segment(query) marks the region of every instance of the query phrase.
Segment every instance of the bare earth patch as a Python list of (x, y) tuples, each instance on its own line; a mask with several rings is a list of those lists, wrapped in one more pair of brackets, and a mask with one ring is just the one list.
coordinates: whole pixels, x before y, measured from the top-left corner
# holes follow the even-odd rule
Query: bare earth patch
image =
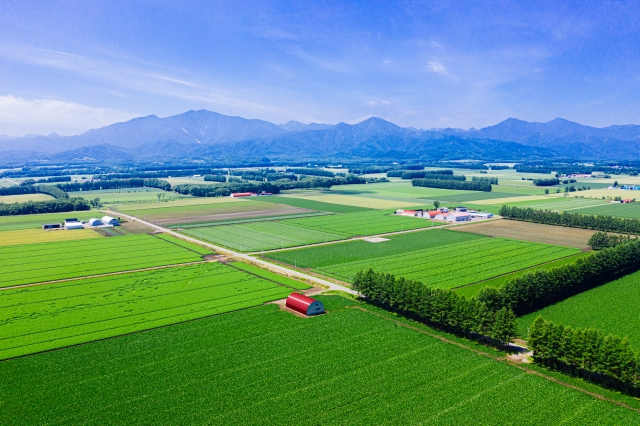
[(589, 248), (588, 241), (595, 231), (532, 223), (509, 220), (497, 220), (452, 227), (451, 229), (457, 231), (475, 233), (495, 237), (499, 237), (564, 246), (585, 249)]

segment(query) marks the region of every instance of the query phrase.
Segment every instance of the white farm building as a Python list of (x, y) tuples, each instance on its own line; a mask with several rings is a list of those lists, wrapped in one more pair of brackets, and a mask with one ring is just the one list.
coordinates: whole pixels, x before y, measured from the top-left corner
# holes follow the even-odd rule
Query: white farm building
[(120, 225), (118, 220), (112, 217), (108, 216), (104, 216), (101, 220), (103, 225), (119, 226)]
[(452, 222), (460, 222), (467, 221), (471, 220), (471, 215), (467, 213), (463, 212), (451, 212), (453, 213), (443, 214), (444, 218), (445, 221)]
[(92, 218), (88, 222), (90, 226), (99, 226), (103, 225), (103, 223), (100, 219)]

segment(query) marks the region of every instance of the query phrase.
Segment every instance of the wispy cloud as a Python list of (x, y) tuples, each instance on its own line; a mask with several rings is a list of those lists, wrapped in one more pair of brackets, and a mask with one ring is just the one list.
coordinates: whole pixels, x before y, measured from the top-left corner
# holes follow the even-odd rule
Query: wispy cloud
[(371, 107), (389, 105), (391, 104), (391, 102), (387, 100), (382, 100), (378, 101), (369, 101), (364, 104)]
[(184, 85), (188, 86), (195, 87), (195, 85), (189, 82), (173, 78), (166, 77), (157, 75), (153, 75), (153, 77), (155, 77), (159, 79), (167, 81)]
[(26, 125), (31, 126), (36, 125), (43, 128), (48, 128), (59, 133), (65, 134), (80, 132), (133, 118), (135, 114), (106, 108), (99, 108), (75, 103), (49, 99), (25, 99), (21, 97), (17, 97), (10, 95), (0, 96), (0, 123), (5, 123), (13, 125)]
[(440, 62), (441, 61), (435, 60), (433, 60), (428, 63), (427, 67), (426, 67), (428, 71), (436, 73), (443, 75), (449, 75), (448, 71), (445, 65)]

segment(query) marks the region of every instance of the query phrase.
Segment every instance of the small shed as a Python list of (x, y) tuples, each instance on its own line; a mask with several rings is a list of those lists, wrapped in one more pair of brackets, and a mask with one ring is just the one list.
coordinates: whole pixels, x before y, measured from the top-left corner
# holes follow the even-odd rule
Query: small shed
[(82, 222), (81, 222), (74, 218), (75, 219), (65, 219), (65, 229), (68, 230), (83, 229), (83, 225)]
[(120, 225), (118, 220), (112, 217), (108, 216), (104, 216), (101, 220), (103, 225), (119, 226)]
[(246, 197), (256, 196), (258, 195), (257, 193), (245, 192), (243, 193), (233, 193), (229, 196), (233, 198)]
[(103, 222), (99, 219), (95, 218), (91, 218), (88, 223), (89, 223), (90, 226), (99, 226), (103, 225)]
[(298, 293), (294, 293), (290, 294), (286, 300), (286, 307), (307, 316), (315, 315), (324, 313), (325, 309), (323, 303), (314, 299), (308, 297)]
[(50, 223), (46, 224), (43, 224), (42, 227), (43, 230), (50, 229), (62, 229), (63, 225), (62, 223)]

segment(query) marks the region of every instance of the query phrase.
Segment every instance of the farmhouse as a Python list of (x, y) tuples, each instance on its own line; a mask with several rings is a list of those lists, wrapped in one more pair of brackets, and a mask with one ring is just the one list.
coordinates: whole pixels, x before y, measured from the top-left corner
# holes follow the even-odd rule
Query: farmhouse
[(119, 226), (120, 225), (118, 220), (112, 217), (108, 216), (104, 216), (101, 220), (103, 225)]
[(325, 309), (323, 303), (314, 299), (308, 297), (298, 293), (291, 293), (286, 300), (286, 307), (307, 316), (315, 315), (320, 314), (325, 312)]
[(63, 224), (61, 223), (50, 223), (48, 224), (43, 224), (42, 227), (43, 230), (50, 229), (61, 229), (63, 228)]
[(99, 226), (103, 225), (103, 223), (100, 219), (92, 218), (88, 222), (90, 226)]
[(465, 212), (454, 212), (444, 215), (444, 220), (448, 221), (449, 222), (459, 222), (468, 221), (471, 219), (471, 215)]
[(242, 197), (246, 197), (257, 196), (257, 193), (245, 192), (243, 193), (232, 193), (230, 196), (230, 197), (235, 198)]
[(436, 210), (437, 211), (428, 211), (423, 213), (423, 217), (428, 218), (434, 219), (437, 215), (441, 214), (441, 212)]
[(419, 211), (417, 210), (405, 210), (399, 209), (394, 213), (397, 215), (407, 216), (411, 216), (414, 217), (418, 215)]
[(64, 226), (66, 230), (83, 229), (83, 227), (82, 223), (77, 220), (77, 218), (69, 218), (65, 219), (65, 226)]

